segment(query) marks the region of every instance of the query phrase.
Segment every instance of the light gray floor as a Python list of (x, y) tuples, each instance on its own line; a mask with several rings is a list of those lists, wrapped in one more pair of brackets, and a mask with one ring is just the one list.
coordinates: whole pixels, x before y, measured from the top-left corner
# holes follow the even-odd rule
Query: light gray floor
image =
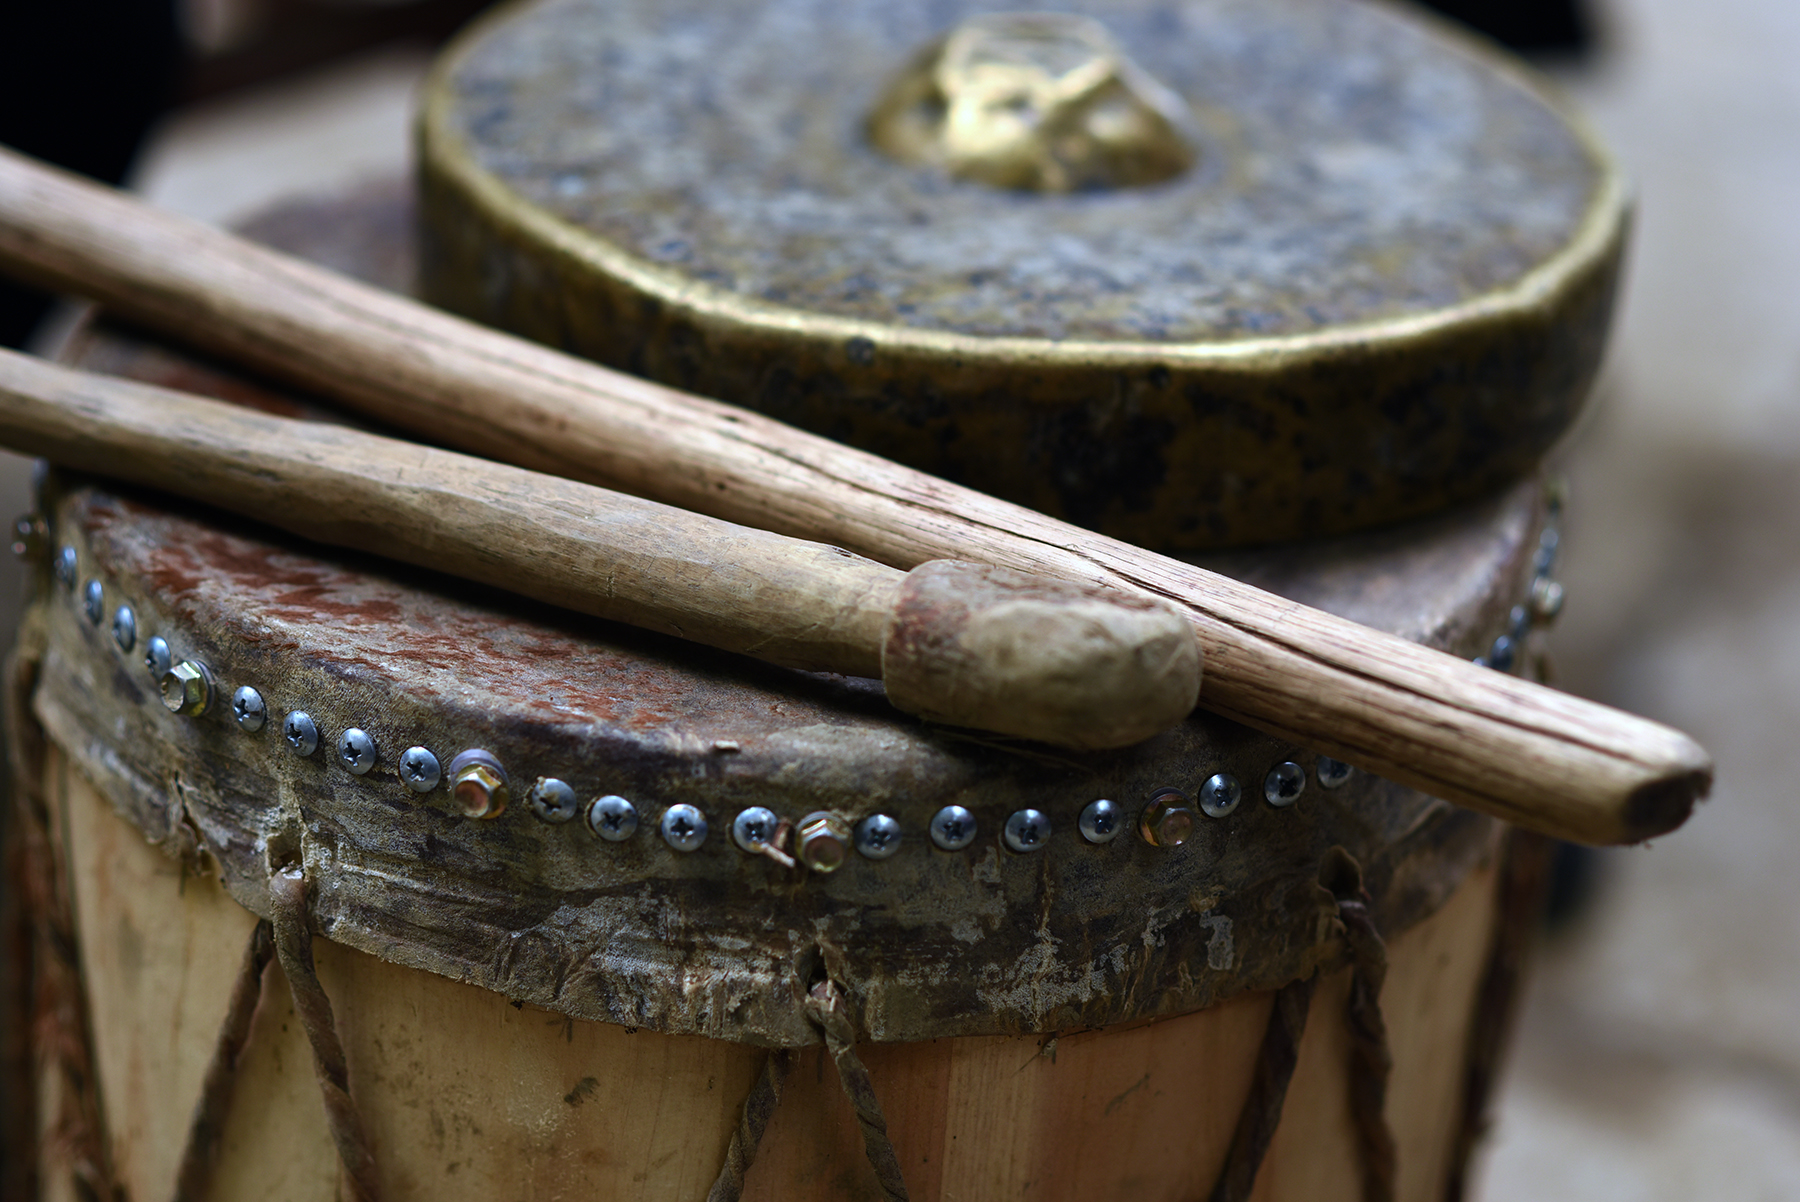
[[(1554, 643), (1567, 687), (1682, 725), (1708, 745), (1720, 761), (1717, 793), (1686, 829), (1648, 849), (1611, 854), (1597, 909), (1541, 959), (1482, 1177), (1486, 1202), (1800, 1198), (1800, 918), (1782, 868), (1800, 853), (1800, 623), (1800, 165), (1800, 4), (1792, 0), (1618, 0), (1608, 9), (1617, 50), (1597, 69), (1565, 82), (1619, 153), (1638, 185), (1641, 215), (1619, 333), (1594, 414), (1563, 454), (1574, 492), (1563, 566), (1571, 600)], [(157, 202), (211, 220), (230, 220), (282, 195), (337, 189), (406, 161), (418, 55), (366, 57), (308, 79), (177, 116), (159, 135), (138, 186)], [(0, 472), (0, 501), (25, 509), (23, 470), (16, 462)]]

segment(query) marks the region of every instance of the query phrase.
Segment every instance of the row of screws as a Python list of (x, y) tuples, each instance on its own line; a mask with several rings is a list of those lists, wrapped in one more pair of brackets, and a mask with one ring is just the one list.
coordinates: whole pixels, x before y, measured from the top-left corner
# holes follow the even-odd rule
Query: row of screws
[[(1475, 664), (1506, 672), (1513, 670), (1529, 633), (1534, 626), (1549, 627), (1559, 615), (1564, 603), (1564, 588), (1552, 575), (1560, 545), (1560, 534), (1556, 526), (1550, 524), (1541, 531), (1533, 561), (1534, 577), (1525, 603), (1510, 609), (1506, 632), (1496, 637), (1487, 654), (1473, 660)], [(1553, 515), (1561, 508), (1556, 505)]]
[[(821, 810), (791, 824), (764, 806), (744, 808), (732, 822), (731, 839), (743, 852), (767, 856), (791, 868), (796, 860), (785, 850), (791, 839), (800, 863), (815, 872), (829, 873), (844, 864), (851, 845), (867, 859), (884, 860), (898, 852), (903, 828), (891, 815), (873, 814), (851, 826), (840, 815)], [(448, 775), (453, 797), (467, 818), (497, 818), (510, 803), (510, 778), (497, 758), (485, 750), (466, 749), (451, 760), (447, 774), (429, 748), (413, 745), (400, 755), (398, 778), (417, 794), (430, 793)], [(218, 690), (211, 670), (198, 660), (175, 661), (166, 639), (154, 635), (144, 645), (143, 664), (159, 682), (162, 702), (171, 713), (198, 718), (211, 711)], [(1190, 839), (1197, 822), (1192, 800), (1181, 788), (1158, 789), (1139, 816), (1139, 835), (1154, 847), (1176, 847)], [(625, 842), (641, 824), (635, 804), (610, 793), (594, 799), (587, 807), (586, 824), (596, 836), (610, 842)], [(692, 804), (678, 803), (665, 808), (658, 825), (663, 842), (677, 851), (690, 852), (702, 847), (710, 831), (705, 815)], [(581, 809), (574, 787), (559, 779), (540, 777), (528, 792), (529, 805), (538, 819), (555, 825), (572, 820)], [(945, 851), (961, 851), (977, 839), (977, 822), (971, 810), (953, 803), (938, 810), (926, 828), (932, 844)], [(1051, 821), (1042, 811), (1026, 807), (1011, 814), (1002, 827), (1002, 840), (1013, 853), (1028, 854), (1048, 845)], [(1111, 842), (1124, 827), (1124, 809), (1110, 799), (1096, 799), (1083, 808), (1076, 825), (1083, 839), (1095, 845)], [(374, 738), (361, 728), (349, 727), (336, 740), (337, 762), (356, 776), (368, 775), (380, 760)], [(1212, 819), (1224, 818), (1236, 810), (1244, 792), (1236, 777), (1221, 772), (1208, 778), (1199, 788), (1199, 811)], [(1263, 778), (1263, 798), (1273, 807), (1286, 808), (1300, 799), (1308, 774), (1297, 762), (1283, 761)], [(244, 684), (233, 692), (230, 704), (234, 722), (246, 733), (257, 733), (268, 723), (269, 707), (258, 689)], [(281, 734), (291, 753), (303, 758), (315, 754), (321, 738), (316, 720), (305, 711), (293, 710), (282, 721)], [(117, 607), (110, 630), (121, 652), (132, 653), (137, 643), (137, 620), (129, 604)], [(1319, 756), (1314, 772), (1322, 788), (1335, 789), (1348, 781), (1352, 769), (1341, 761)], [(98, 580), (89, 579), (82, 592), (82, 609), (90, 624), (98, 627), (104, 614), (104, 589)], [(53, 564), (57, 579), (72, 590), (78, 568), (75, 548), (64, 545)]]

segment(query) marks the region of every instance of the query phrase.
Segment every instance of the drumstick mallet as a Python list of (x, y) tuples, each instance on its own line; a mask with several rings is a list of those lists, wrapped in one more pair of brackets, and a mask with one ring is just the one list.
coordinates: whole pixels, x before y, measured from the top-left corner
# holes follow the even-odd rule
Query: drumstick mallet
[[(1712, 760), (1694, 740), (1671, 728), (1455, 658), (781, 424), (757, 414), (632, 377), (419, 305), (0, 150), (0, 264), (29, 283), (89, 297), (152, 328), (327, 396), (404, 430), (510, 462), (743, 523), (840, 546), (902, 569), (938, 558), (969, 560), (1166, 598), (1184, 609), (1199, 635), (1207, 666), (1199, 703), (1207, 709), (1404, 784), (1545, 833), (1586, 843), (1634, 843), (1677, 827), (1711, 786)], [(526, 211), (544, 238), (568, 235), (552, 214)]]
[(1086, 750), (1136, 743), (1181, 721), (1194, 708), (1200, 684), (1200, 649), (1187, 618), (1165, 602), (978, 564), (936, 560), (904, 573), (840, 549), (746, 527), (558, 477), (330, 424), (277, 417), (177, 391), (81, 372), (0, 349), (0, 443), (71, 467), (186, 496), (308, 537), (468, 578), (608, 620), (624, 622), (790, 667), (880, 678), (895, 707), (931, 720)]

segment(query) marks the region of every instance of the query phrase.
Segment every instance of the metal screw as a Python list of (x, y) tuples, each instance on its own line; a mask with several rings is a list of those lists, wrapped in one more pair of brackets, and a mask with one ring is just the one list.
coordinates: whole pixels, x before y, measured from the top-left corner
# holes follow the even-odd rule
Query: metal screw
[(897, 820), (885, 814), (874, 814), (857, 823), (854, 833), (854, 842), (858, 851), (868, 859), (883, 860), (892, 856), (900, 849), (901, 827)]
[(469, 749), (461, 752), (452, 759), (448, 769), (453, 795), (467, 818), (494, 819), (504, 811), (510, 800), (509, 780), (503, 767), (491, 753), (478, 749)]
[(1266, 775), (1263, 787), (1265, 799), (1272, 806), (1283, 808), (1293, 805), (1303, 793), (1306, 782), (1306, 772), (1297, 762), (1287, 761), (1278, 764)]
[(159, 636), (154, 636), (147, 643), (143, 661), (146, 668), (152, 676), (159, 678), (169, 670), (172, 665), (172, 654), (166, 640)]
[(55, 579), (66, 588), (72, 588), (76, 581), (78, 566), (78, 559), (75, 547), (65, 544), (59, 550), (53, 565)]
[(319, 734), (315, 721), (304, 711), (293, 711), (288, 714), (283, 725), (283, 736), (291, 751), (302, 757), (307, 757), (313, 754), (318, 745)]
[(1109, 799), (1099, 799), (1089, 803), (1079, 815), (1078, 828), (1084, 840), (1096, 844), (1104, 844), (1116, 837), (1123, 825), (1122, 809)]
[(774, 812), (764, 807), (757, 806), (743, 809), (732, 822), (732, 839), (743, 851), (755, 854), (761, 854), (774, 836), (779, 820)]
[(1315, 770), (1320, 786), (1326, 789), (1337, 789), (1349, 780), (1353, 770), (1350, 764), (1321, 755), (1316, 762)]
[(232, 700), (233, 713), (238, 725), (245, 731), (254, 733), (261, 730), (266, 723), (267, 709), (264, 700), (259, 691), (252, 687), (245, 685), (238, 688), (234, 693)]
[(89, 580), (84, 588), (83, 609), (90, 624), (98, 626), (104, 615), (104, 592), (99, 580)]
[(1547, 527), (1540, 534), (1538, 550), (1534, 557), (1533, 565), (1535, 573), (1540, 576), (1548, 575), (1554, 566), (1560, 544), (1560, 535), (1556, 527)]
[(1565, 595), (1563, 586), (1546, 575), (1540, 575), (1533, 582), (1529, 602), (1533, 618), (1538, 624), (1547, 626), (1555, 622), (1562, 609)]
[(691, 852), (702, 846), (708, 832), (708, 827), (704, 816), (694, 805), (679, 803), (669, 807), (663, 814), (660, 825), (661, 835), (670, 847), (678, 851)]
[(1034, 809), (1022, 809), (1010, 815), (1003, 828), (1003, 839), (1007, 847), (1017, 853), (1028, 853), (1041, 849), (1050, 837), (1051, 825), (1047, 815)]
[(575, 816), (579, 808), (579, 802), (572, 787), (560, 779), (539, 777), (528, 793), (528, 801), (535, 815), (542, 821), (555, 824), (567, 822)]
[(42, 515), (28, 514), (17, 519), (14, 525), (14, 538), (11, 551), (23, 562), (40, 562), (47, 550), (48, 530)]
[(1502, 634), (1495, 639), (1488, 656), (1490, 666), (1496, 670), (1509, 673), (1514, 665), (1516, 646), (1514, 641), (1510, 636)]
[(945, 805), (933, 817), (929, 826), (929, 834), (932, 841), (939, 848), (948, 851), (956, 851), (968, 846), (976, 837), (976, 822), (973, 814), (961, 805)]
[(348, 728), (341, 735), (337, 744), (337, 752), (340, 764), (355, 775), (365, 775), (374, 768), (378, 757), (375, 741), (366, 732), (358, 728)]
[(121, 605), (115, 612), (110, 626), (115, 641), (121, 651), (129, 653), (133, 649), (136, 639), (136, 621), (134, 611), (127, 605)]
[(606, 795), (598, 798), (591, 804), (587, 817), (588, 826), (601, 838), (611, 842), (619, 842), (630, 838), (638, 828), (638, 815), (634, 806), (625, 798), (615, 795)]
[(1531, 613), (1525, 605), (1516, 605), (1509, 610), (1507, 633), (1517, 642), (1523, 640), (1529, 632), (1531, 624)]
[(440, 783), (442, 775), (438, 759), (430, 750), (422, 746), (412, 746), (402, 753), (399, 763), (399, 777), (413, 792), (424, 793), (432, 791)]
[(210, 707), (213, 699), (213, 681), (209, 670), (198, 661), (184, 660), (164, 674), (159, 685), (164, 706), (172, 713), (193, 717), (204, 715)]
[(1192, 834), (1195, 818), (1188, 796), (1179, 789), (1165, 788), (1157, 792), (1139, 817), (1139, 833), (1145, 841), (1156, 847), (1174, 847), (1183, 844)]
[(1241, 786), (1234, 776), (1227, 774), (1215, 774), (1202, 785), (1200, 792), (1200, 803), (1202, 811), (1208, 816), (1214, 818), (1223, 818), (1235, 810), (1240, 802), (1242, 793)]
[(820, 811), (806, 815), (797, 823), (796, 834), (799, 860), (810, 870), (821, 873), (830, 873), (839, 868), (847, 858), (851, 842), (851, 833), (846, 821), (835, 813)]

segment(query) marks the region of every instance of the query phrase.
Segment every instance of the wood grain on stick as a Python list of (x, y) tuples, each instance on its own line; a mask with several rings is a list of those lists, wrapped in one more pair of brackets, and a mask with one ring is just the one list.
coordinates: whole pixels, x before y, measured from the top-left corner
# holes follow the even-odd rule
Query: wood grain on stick
[[(171, 390), (71, 370), (0, 350), (0, 442), (72, 467), (170, 491), (282, 527), (316, 541), (374, 553), (504, 588), (574, 610), (663, 632), (790, 667), (883, 678), (896, 706), (931, 719), (1085, 749), (1130, 745), (1173, 725), (1192, 711), (1200, 684), (1200, 657), (1191, 626), (1173, 606), (977, 564), (933, 561), (908, 574), (838, 548), (743, 526), (575, 481), (344, 427), (276, 417)], [(926, 602), (944, 590), (964, 599), (954, 612)]]
[(148, 210), (129, 198), (0, 152), (0, 260), (23, 279), (92, 298), (191, 344), (253, 364), (424, 436), (531, 467), (800, 537), (832, 542), (901, 568), (940, 558), (966, 559), (1169, 598), (1190, 612), (1207, 659), (1202, 706), (1398, 781), (1547, 833), (1590, 843), (1634, 842), (1679, 826), (1711, 783), (1711, 759), (1693, 740), (1673, 729), (1473, 665), (791, 428), (759, 415), (630, 377), (450, 316), (186, 220)]

